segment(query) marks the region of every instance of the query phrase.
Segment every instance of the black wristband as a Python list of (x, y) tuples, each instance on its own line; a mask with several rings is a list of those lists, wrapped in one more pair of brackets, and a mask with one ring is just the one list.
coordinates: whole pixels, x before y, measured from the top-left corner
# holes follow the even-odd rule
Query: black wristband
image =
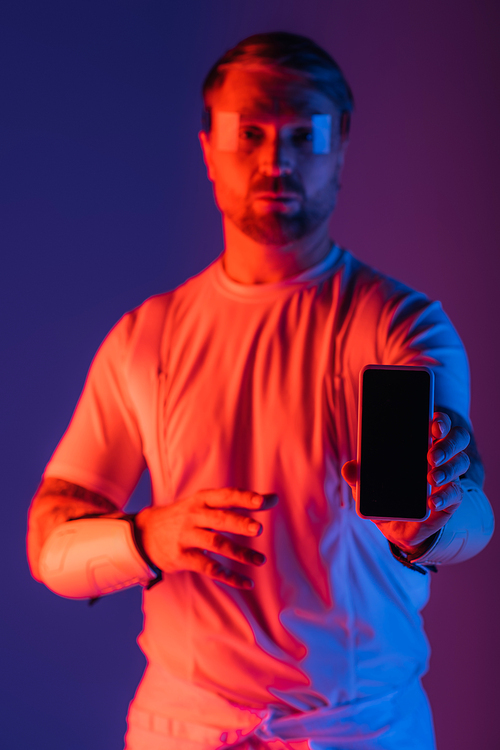
[[(391, 542), (388, 543), (393, 557), (406, 567), (410, 569), (425, 575), (430, 571), (437, 572), (438, 570), (436, 566), (431, 564), (430, 565), (420, 564), (413, 562), (411, 553), (407, 553)], [(428, 548), (430, 548), (436, 536), (440, 532), (437, 532), (428, 539)]]
[(148, 590), (161, 581), (163, 576), (162, 570), (152, 562), (146, 553), (142, 544), (141, 538), (135, 523), (137, 513), (133, 514), (127, 514), (123, 517), (130, 522), (134, 542), (138, 552), (151, 570), (156, 574), (156, 577), (149, 582), (145, 588)]

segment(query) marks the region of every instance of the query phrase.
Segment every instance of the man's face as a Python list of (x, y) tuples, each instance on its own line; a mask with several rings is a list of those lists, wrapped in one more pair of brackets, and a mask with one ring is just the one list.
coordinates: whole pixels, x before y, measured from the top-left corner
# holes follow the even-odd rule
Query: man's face
[[(340, 115), (331, 99), (307, 85), (305, 79), (291, 72), (268, 67), (234, 67), (230, 67), (222, 86), (212, 92), (208, 103), (211, 108), (212, 126), (210, 134), (201, 133), (200, 138), (210, 179), (213, 183), (216, 202), (221, 212), (245, 234), (259, 243), (282, 246), (308, 235), (327, 220), (335, 206), (346, 143), (340, 136)], [(327, 153), (315, 153), (312, 116), (329, 115), (331, 124)], [(221, 132), (230, 126), (231, 132)]]

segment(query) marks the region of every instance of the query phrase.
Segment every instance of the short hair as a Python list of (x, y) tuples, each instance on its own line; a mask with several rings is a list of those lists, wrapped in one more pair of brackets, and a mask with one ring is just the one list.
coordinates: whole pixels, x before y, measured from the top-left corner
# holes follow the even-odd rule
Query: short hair
[(203, 83), (202, 92), (205, 108), (203, 124), (205, 130), (210, 130), (210, 116), (207, 99), (210, 92), (223, 85), (229, 67), (234, 64), (259, 64), (282, 68), (298, 72), (306, 78), (312, 87), (320, 91), (332, 100), (343, 118), (348, 130), (349, 116), (355, 106), (352, 92), (339, 66), (331, 56), (315, 42), (305, 36), (284, 32), (270, 32), (250, 36), (242, 40), (234, 47), (230, 49), (212, 66)]

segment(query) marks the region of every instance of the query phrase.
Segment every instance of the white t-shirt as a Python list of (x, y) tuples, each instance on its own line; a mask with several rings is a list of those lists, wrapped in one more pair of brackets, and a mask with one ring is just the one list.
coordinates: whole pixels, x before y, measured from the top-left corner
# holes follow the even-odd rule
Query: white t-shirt
[[(247, 542), (268, 557), (265, 565), (252, 571), (254, 590), (237, 590), (190, 571), (164, 575), (163, 581), (144, 593), (144, 630), (138, 640), (157, 678), (148, 698), (153, 710), (166, 716), (175, 701), (168, 677), (192, 688), (193, 696), (206, 696), (207, 723), (236, 728), (276, 719), (306, 723), (312, 733), (340, 705), (375, 700), (408, 686), (425, 671), (429, 652), (419, 612), (428, 599), (429, 577), (407, 569), (392, 557), (387, 541), (373, 523), (357, 517), (349, 489), (339, 474), (342, 463), (355, 457), (359, 370), (368, 363), (427, 365), (435, 373), (435, 403), (469, 417), (468, 363), (460, 339), (439, 304), (368, 267), (335, 245), (326, 260), (299, 276), (275, 284), (242, 285), (226, 277), (221, 259), (172, 292), (153, 297), (121, 319), (98, 350), (71, 424), (46, 469), (46, 476), (59, 477), (103, 494), (123, 508), (146, 465), (151, 473), (153, 504), (167, 505), (200, 489), (232, 486), (280, 496), (278, 506), (256, 517), (264, 523), (263, 535)], [(175, 716), (203, 722), (203, 699), (175, 707)], [(158, 675), (165, 674), (163, 693)]]

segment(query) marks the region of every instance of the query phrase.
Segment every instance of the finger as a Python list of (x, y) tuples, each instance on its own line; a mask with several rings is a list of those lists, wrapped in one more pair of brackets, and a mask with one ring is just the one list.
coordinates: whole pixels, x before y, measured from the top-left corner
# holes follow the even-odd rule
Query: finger
[(444, 439), (438, 441), (433, 445), (428, 454), (428, 459), (430, 464), (435, 467), (440, 466), (448, 461), (467, 447), (470, 441), (470, 434), (467, 429), (461, 426), (457, 426), (452, 429)]
[(458, 479), (462, 475), (466, 473), (470, 465), (470, 460), (466, 453), (461, 452), (445, 463), (434, 469), (428, 474), (428, 478), (431, 484), (435, 486), (443, 486)]
[(251, 491), (234, 488), (223, 488), (215, 490), (204, 490), (196, 493), (204, 502), (206, 506), (214, 508), (242, 508), (250, 510), (268, 509), (277, 503), (277, 497), (274, 493), (268, 494), (255, 493)]
[(224, 567), (221, 563), (207, 555), (200, 549), (189, 549), (184, 551), (183, 560), (183, 565), (184, 569), (189, 570), (203, 574), (214, 580), (222, 582), (235, 588), (251, 589), (255, 585), (252, 579)]
[(259, 511), (268, 510), (274, 507), (278, 504), (279, 500), (279, 496), (275, 493), (267, 493), (262, 495), (263, 499), (262, 505), (255, 510)]
[(459, 481), (450, 483), (432, 494), (429, 499), (430, 507), (436, 511), (449, 513), (454, 511), (460, 504), (463, 498), (463, 491)]
[(449, 432), (451, 428), (451, 421), (450, 416), (443, 412), (434, 412), (433, 418), (431, 426), (431, 431), (432, 437), (439, 440), (445, 437)]
[(251, 564), (257, 566), (263, 565), (266, 561), (266, 556), (257, 551), (239, 544), (222, 534), (204, 529), (196, 529), (192, 535), (193, 545), (206, 551), (215, 553), (244, 564)]
[(430, 506), (439, 511), (445, 511), (449, 512), (456, 509), (461, 503), (463, 495), (463, 491), (459, 482), (452, 482), (437, 492), (430, 496)]
[(263, 525), (251, 517), (231, 510), (216, 508), (205, 507), (198, 510), (192, 514), (193, 526), (204, 529), (209, 529), (247, 536), (258, 536), (262, 533)]
[(341, 472), (344, 479), (351, 487), (355, 487), (358, 477), (358, 464), (356, 460), (352, 460), (345, 463), (342, 467)]

